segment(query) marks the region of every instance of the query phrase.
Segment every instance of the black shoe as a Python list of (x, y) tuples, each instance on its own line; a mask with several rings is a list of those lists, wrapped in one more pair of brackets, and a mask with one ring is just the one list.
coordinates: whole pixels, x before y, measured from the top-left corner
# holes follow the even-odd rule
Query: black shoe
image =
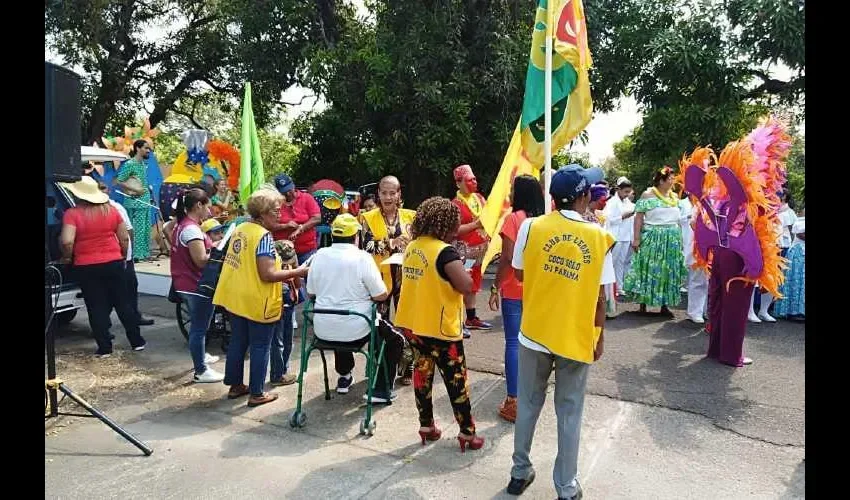
[(154, 325), (155, 322), (154, 319), (140, 317), (138, 321), (139, 326), (149, 326)]
[(516, 496), (520, 495), (531, 485), (535, 478), (535, 472), (532, 470), (528, 477), (525, 479), (521, 479), (512, 477), (508, 485), (506, 490), (508, 494)]
[(340, 394), (347, 394), (349, 391), (349, 389), (353, 382), (353, 374), (349, 373), (348, 375), (339, 377), (337, 384), (336, 392)]

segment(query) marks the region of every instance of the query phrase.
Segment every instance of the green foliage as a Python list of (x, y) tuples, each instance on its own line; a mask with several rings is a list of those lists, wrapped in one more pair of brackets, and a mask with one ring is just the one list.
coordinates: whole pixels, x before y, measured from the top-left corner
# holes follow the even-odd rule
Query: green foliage
[(791, 150), (788, 158), (787, 165), (788, 190), (798, 210), (805, 207), (805, 136), (801, 135), (794, 135)]
[[(119, 2), (106, 0), (48, 0), (45, 4), (46, 44), (70, 65), (83, 70), (83, 143), (88, 144), (100, 139), (105, 131), (120, 133), (125, 125), (136, 122), (137, 115), (148, 103), (151, 123), (154, 127), (170, 114), (191, 106), (184, 102), (213, 89), (219, 94), (240, 97), (245, 81), (251, 81), (258, 125), (264, 126), (277, 108), (281, 92), (297, 82), (297, 70), (304, 62), (304, 53), (308, 44), (321, 38), (321, 23), (315, 5), (301, 0), (128, 0)], [(162, 39), (154, 40), (149, 38), (152, 30), (162, 32)]]
[(521, 109), (535, 1), (481, 3), (453, 0), (440, 2), (405, 2), (375, 1), (370, 4), (375, 17), (372, 23), (349, 22), (334, 49), (321, 48), (312, 55), (306, 79), (311, 89), (322, 93), (329, 106), (323, 112), (302, 116), (292, 127), (293, 140), (302, 147), (295, 173), (301, 183), (332, 176), (350, 188), (376, 180), (389, 172), (400, 177), (404, 184), (406, 200), (416, 202), (431, 194), (451, 194), (454, 190), (449, 171), (459, 163), (471, 164), (485, 193), (499, 169)]

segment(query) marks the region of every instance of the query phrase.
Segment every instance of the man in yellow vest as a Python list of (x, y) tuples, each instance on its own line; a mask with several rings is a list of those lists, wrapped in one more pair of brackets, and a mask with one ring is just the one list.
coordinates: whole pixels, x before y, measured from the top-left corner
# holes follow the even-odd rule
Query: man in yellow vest
[[(550, 189), (557, 211), (524, 221), (517, 236), (512, 263), (518, 279), (523, 282), (523, 312), (521, 320), (517, 409), (514, 442), (513, 465), (507, 493), (520, 495), (534, 479), (535, 475), (529, 456), (535, 427), (545, 399), (549, 376), (554, 367), (556, 378), (554, 395), (558, 434), (558, 453), (554, 468), (554, 482), (559, 499), (580, 499), (583, 495), (577, 479), (577, 463), (581, 422), (588, 369), (602, 354), (606, 303), (604, 286), (616, 280), (610, 252), (616, 239), (601, 227), (582, 218), (590, 203), (590, 188), (605, 177), (600, 168), (585, 169), (576, 164), (560, 168), (553, 176)], [(553, 314), (553, 307), (557, 308), (558, 314)]]

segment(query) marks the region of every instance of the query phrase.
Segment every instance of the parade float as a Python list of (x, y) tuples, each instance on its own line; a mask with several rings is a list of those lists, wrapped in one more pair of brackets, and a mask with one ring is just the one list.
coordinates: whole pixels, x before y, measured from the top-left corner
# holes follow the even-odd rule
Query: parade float
[(164, 180), (160, 193), (160, 207), (166, 220), (171, 211), (171, 204), (181, 190), (193, 186), (204, 184), (214, 184), (224, 178), (229, 189), (234, 192), (238, 192), (240, 161), (240, 153), (235, 147), (221, 140), (215, 139), (208, 130), (186, 130), (182, 136), (186, 149), (178, 155), (172, 166), (170, 175)]

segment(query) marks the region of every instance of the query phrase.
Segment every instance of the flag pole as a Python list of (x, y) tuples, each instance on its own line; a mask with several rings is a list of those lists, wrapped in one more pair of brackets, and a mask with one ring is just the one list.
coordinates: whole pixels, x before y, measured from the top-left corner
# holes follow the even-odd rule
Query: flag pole
[(551, 179), (552, 175), (551, 167), (552, 159), (552, 118), (551, 114), (552, 100), (553, 34), (553, 28), (552, 3), (550, 0), (547, 4), (546, 20), (545, 55), (545, 68), (544, 119), (544, 146), (545, 152), (544, 175), (544, 181), (545, 213), (551, 213), (552, 200), (550, 192)]

